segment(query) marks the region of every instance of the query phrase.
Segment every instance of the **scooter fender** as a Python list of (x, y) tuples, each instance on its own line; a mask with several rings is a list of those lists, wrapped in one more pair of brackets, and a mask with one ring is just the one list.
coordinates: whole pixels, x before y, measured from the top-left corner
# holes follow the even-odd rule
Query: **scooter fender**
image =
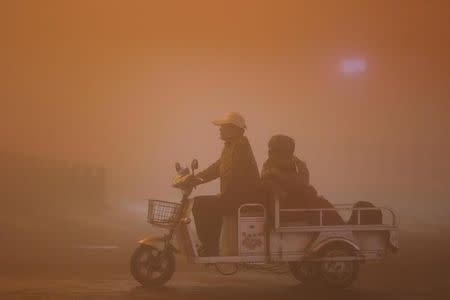
[[(167, 241), (166, 237), (164, 236), (148, 236), (150, 237), (146, 237), (138, 241), (138, 243), (142, 245), (146, 245), (154, 247), (158, 249), (162, 249)], [(169, 242), (167, 246), (169, 250), (175, 253), (176, 253), (180, 252), (170, 243)]]
[(321, 232), (317, 238), (313, 241), (308, 250), (309, 253), (312, 254), (318, 253), (323, 247), (332, 243), (339, 243), (346, 244), (358, 252), (361, 250), (351, 232)]

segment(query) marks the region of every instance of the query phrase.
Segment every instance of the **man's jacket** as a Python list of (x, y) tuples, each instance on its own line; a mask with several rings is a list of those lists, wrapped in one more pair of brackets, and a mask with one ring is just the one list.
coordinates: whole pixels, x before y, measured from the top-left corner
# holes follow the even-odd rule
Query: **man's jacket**
[(249, 202), (255, 202), (260, 182), (258, 167), (248, 140), (244, 135), (230, 142), (226, 142), (220, 158), (204, 171), (200, 172), (197, 176), (203, 179), (205, 183), (211, 181), (220, 177), (221, 205), (223, 205), (224, 213), (229, 213), (238, 208), (242, 203)]

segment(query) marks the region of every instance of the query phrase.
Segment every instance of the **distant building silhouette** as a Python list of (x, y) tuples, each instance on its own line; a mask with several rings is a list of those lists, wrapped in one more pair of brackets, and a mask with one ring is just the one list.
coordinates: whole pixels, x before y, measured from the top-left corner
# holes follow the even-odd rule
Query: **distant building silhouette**
[(104, 168), (85, 166), (16, 154), (0, 152), (0, 194), (2, 198), (2, 215), (10, 213), (25, 215), (39, 214), (50, 215), (58, 215), (79, 214), (90, 215), (99, 213), (105, 208), (106, 198), (106, 172)]

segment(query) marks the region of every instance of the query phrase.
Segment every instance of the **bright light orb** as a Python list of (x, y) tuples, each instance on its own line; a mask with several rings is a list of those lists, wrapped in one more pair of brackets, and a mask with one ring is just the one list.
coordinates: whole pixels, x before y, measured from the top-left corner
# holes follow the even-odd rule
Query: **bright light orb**
[(340, 61), (340, 71), (345, 74), (349, 74), (362, 73), (366, 70), (367, 66), (367, 65), (366, 61), (362, 58), (347, 58)]

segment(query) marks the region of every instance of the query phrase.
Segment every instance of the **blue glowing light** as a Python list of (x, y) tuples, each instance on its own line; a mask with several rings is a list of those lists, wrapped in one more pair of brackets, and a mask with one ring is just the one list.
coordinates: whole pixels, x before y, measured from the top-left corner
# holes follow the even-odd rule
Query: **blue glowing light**
[(366, 61), (362, 58), (347, 58), (340, 61), (340, 71), (345, 74), (348, 74), (361, 73), (365, 71), (367, 67), (367, 65)]

